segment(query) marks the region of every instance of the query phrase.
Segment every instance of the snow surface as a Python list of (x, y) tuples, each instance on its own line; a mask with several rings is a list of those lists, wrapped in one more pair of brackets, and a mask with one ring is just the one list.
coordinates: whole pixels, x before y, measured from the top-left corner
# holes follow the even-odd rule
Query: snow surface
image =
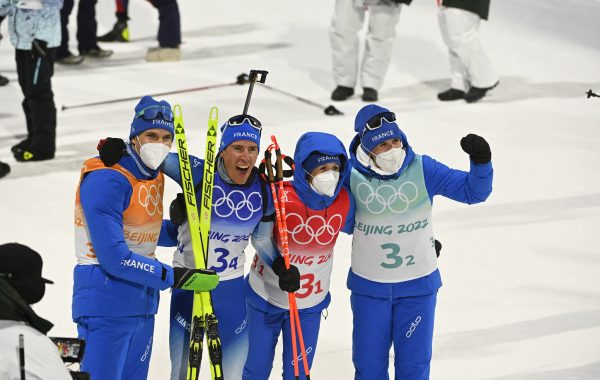
[[(416, 1), (402, 13), (392, 62), (379, 103), (394, 110), (414, 149), (454, 167), (468, 169), (468, 159), (459, 146), (460, 138), (470, 132), (484, 136), (491, 144), (495, 171), (494, 192), (485, 204), (470, 207), (438, 197), (435, 202), (435, 236), (445, 244), (439, 263), (445, 284), (439, 292), (431, 378), (436, 379), (535, 380), (600, 379), (600, 233), (600, 191), (599, 186), (600, 98), (585, 99), (588, 88), (600, 93), (600, 2), (596, 0), (503, 0), (492, 3), (490, 22), (482, 24), (481, 38), (502, 79), (490, 97), (476, 104), (438, 102), (434, 95), (448, 85), (448, 57), (440, 35), (433, 1)], [(232, 0), (224, 2), (181, 1), (183, 36), (183, 61), (175, 63), (146, 63), (143, 59), (146, 48), (156, 45), (157, 12), (146, 2), (131, 2), (131, 43), (103, 45), (116, 51), (113, 57), (104, 61), (89, 60), (77, 67), (57, 66), (53, 80), (57, 107), (229, 82), (250, 69), (269, 70), (268, 84), (328, 105), (333, 86), (328, 31), (334, 1), (300, 1)], [(0, 90), (0, 159), (11, 164), (13, 172), (0, 182), (0, 242), (17, 241), (29, 245), (44, 255), (44, 274), (55, 281), (35, 310), (55, 323), (51, 335), (76, 336), (76, 329), (70, 318), (72, 271), (74, 265), (72, 211), (80, 164), (94, 154), (98, 139), (107, 136), (126, 137), (135, 101), (58, 112), (58, 154), (53, 161), (22, 164), (13, 161), (9, 147), (21, 139), (25, 129), (12, 49), (6, 38), (0, 49), (0, 72), (12, 80)], [(275, 133), (287, 153), (292, 155), (297, 137), (309, 130), (329, 131), (348, 143), (353, 135), (353, 117), (363, 104), (358, 97), (335, 105), (346, 114), (342, 117), (327, 117), (319, 109), (256, 86), (250, 110), (265, 126), (263, 145)], [(322, 325), (316, 360), (312, 371), (314, 379), (352, 379), (351, 314), (345, 280), (350, 261), (350, 238), (342, 235), (336, 247), (332, 289), (333, 301)], [(164, 96), (183, 107), (191, 151), (200, 155), (209, 107), (218, 105), (222, 120), (242, 111), (247, 87), (234, 87)], [(150, 379), (167, 379), (169, 370), (168, 347), (168, 292), (163, 292), (160, 311), (157, 317)], [(114, 21), (112, 1), (98, 3), (99, 34), (109, 29)], [(278, 353), (271, 378), (280, 378), (281, 359)], [(176, 185), (168, 183), (165, 199), (169, 201), (176, 193)], [(158, 258), (170, 262), (171, 249), (159, 249)], [(71, 41), (75, 41), (75, 11), (71, 18)]]

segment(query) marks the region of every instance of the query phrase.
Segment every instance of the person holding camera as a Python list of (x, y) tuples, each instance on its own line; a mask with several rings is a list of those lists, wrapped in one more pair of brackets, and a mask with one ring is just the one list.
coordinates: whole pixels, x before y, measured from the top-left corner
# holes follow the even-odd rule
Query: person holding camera
[(0, 379), (14, 379), (19, 378), (53, 380), (68, 380), (72, 378), (61, 358), (57, 347), (46, 334), (53, 327), (52, 323), (36, 314), (30, 305), (39, 302), (45, 294), (45, 285), (54, 283), (42, 277), (42, 258), (37, 252), (24, 245), (16, 243), (0, 244)]

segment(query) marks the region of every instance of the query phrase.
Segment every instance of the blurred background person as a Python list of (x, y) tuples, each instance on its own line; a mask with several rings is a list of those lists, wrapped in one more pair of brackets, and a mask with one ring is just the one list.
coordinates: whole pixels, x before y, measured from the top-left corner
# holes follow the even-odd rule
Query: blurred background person
[(45, 285), (54, 283), (42, 277), (42, 259), (40, 255), (29, 247), (16, 243), (0, 244), (0, 379), (18, 379), (20, 374), (20, 335), (23, 335), (24, 369), (26, 379), (62, 380), (68, 380), (72, 378), (60, 357), (58, 347), (45, 335), (54, 325), (50, 322), (37, 315), (30, 305), (39, 302), (45, 294)]
[(11, 42), (16, 49), (15, 56), (18, 78), (24, 97), (22, 105), (25, 114), (27, 129), (27, 137), (11, 148), (13, 154), (16, 160), (23, 162), (47, 160), (54, 158), (56, 142), (56, 110), (53, 96), (51, 79), (54, 72), (55, 51), (61, 40), (60, 21), (60, 10), (63, 4), (63, 0), (29, 0), (16, 3), (10, 0), (0, 0), (0, 16), (8, 15), (8, 28)]
[[(412, 0), (336, 0), (335, 8), (330, 31), (330, 39), (332, 50), (334, 80), (336, 87), (331, 96), (332, 100), (341, 101), (346, 100), (354, 94), (354, 89), (360, 72), (360, 82), (363, 89), (362, 100), (369, 102), (378, 101), (378, 92), (382, 85), (391, 59), (391, 54), (396, 34), (396, 26), (399, 19), (402, 3), (409, 5)], [(365, 40), (364, 54), (359, 68), (359, 41), (358, 32), (362, 29), (367, 11), (369, 11), (368, 31)]]
[(79, 56), (72, 54), (69, 49), (69, 33), (68, 28), (69, 18), (74, 6), (75, 0), (64, 0), (64, 5), (61, 11), (61, 30), (62, 34), (61, 43), (56, 53), (57, 62), (63, 64), (80, 64), (84, 59), (84, 57), (99, 58), (106, 58), (112, 55), (113, 51), (100, 48), (97, 38), (97, 26), (95, 9), (97, 0), (79, 0), (77, 15), (77, 29), (76, 36), (78, 43)]
[(488, 20), (490, 0), (441, 0), (438, 12), (438, 19), (443, 39), (448, 48), (451, 73), (451, 83), (449, 89), (438, 94), (438, 99), (442, 101), (450, 101), (463, 99), (470, 103), (478, 101), (486, 95), (487, 91), (495, 87), (498, 83), (498, 76), (480, 41), (478, 31), (481, 20)]

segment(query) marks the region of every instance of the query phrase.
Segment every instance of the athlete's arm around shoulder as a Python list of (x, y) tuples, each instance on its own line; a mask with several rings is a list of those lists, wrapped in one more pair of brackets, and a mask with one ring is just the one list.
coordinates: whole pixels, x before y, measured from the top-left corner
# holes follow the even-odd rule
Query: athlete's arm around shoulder
[[(178, 154), (171, 152), (167, 157), (162, 165), (161, 169), (164, 174), (176, 182), (181, 186), (182, 182), (181, 177), (181, 173)], [(192, 155), (189, 156), (190, 164), (190, 170), (193, 177), (194, 184), (195, 186), (202, 181), (203, 172), (204, 160), (198, 158)]]
[(477, 164), (470, 160), (470, 170), (467, 172), (451, 168), (443, 164), (428, 156), (422, 155), (424, 179), (430, 199), (435, 195), (442, 195), (446, 197), (463, 203), (472, 204), (484, 202), (492, 192), (493, 170), (491, 161), (483, 164)]
[[(100, 266), (110, 274), (117, 277), (154, 288), (163, 290), (173, 285), (173, 271), (171, 267), (156, 260), (135, 253), (130, 251), (125, 241), (123, 229), (123, 211), (128, 207), (132, 192), (132, 188), (128, 180), (120, 173), (111, 169), (101, 169), (90, 173), (82, 180), (80, 188), (80, 198), (92, 244)], [(133, 260), (140, 265), (130, 265)]]

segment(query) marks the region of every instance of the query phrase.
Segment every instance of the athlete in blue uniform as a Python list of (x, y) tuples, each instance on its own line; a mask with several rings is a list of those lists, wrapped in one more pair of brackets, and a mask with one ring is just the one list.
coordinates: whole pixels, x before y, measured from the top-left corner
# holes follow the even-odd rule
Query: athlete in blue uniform
[[(248, 344), (244, 282), (245, 249), (252, 233), (263, 217), (273, 214), (273, 208), (268, 187), (259, 176), (255, 165), (259, 151), (261, 131), (261, 122), (249, 115), (239, 115), (233, 117), (221, 127), (221, 143), (217, 160), (213, 194), (211, 224), (209, 236), (209, 253), (207, 266), (219, 275), (220, 283), (212, 293), (214, 311), (219, 323), (218, 328), (223, 350), (223, 377), (228, 380), (241, 379), (248, 350)], [(188, 362), (190, 325), (192, 305), (192, 294), (174, 289), (172, 295), (170, 328), (171, 380), (185, 379)], [(174, 266), (195, 267), (188, 225), (185, 217), (175, 217), (183, 222), (178, 230), (177, 243), (178, 247), (174, 257)], [(203, 172), (204, 160), (191, 156), (192, 171), (199, 205), (202, 192), (200, 188)], [(174, 153), (167, 158), (164, 171), (166, 175), (181, 183), (178, 159)], [(176, 214), (185, 215), (185, 206), (176, 200), (172, 207)]]
[[(157, 260), (154, 253), (158, 243), (165, 243), (169, 240), (159, 240), (159, 233), (164, 232), (162, 199), (164, 181), (160, 166), (169, 151), (173, 136), (173, 117), (170, 106), (166, 101), (157, 101), (148, 96), (142, 98), (136, 107), (129, 135), (130, 143), (126, 146), (121, 140), (115, 159), (106, 165), (98, 158), (91, 158), (84, 163), (77, 192), (74, 223), (77, 264), (74, 270), (72, 316), (77, 325), (79, 337), (86, 341), (86, 350), (81, 369), (90, 373), (92, 379), (131, 380), (146, 379), (151, 354), (154, 322), (159, 300), (159, 291), (173, 286), (194, 290), (210, 290), (216, 286), (218, 279), (214, 272), (173, 268)], [(193, 273), (196, 280), (188, 281)]]
[(491, 194), (493, 173), (490, 147), (482, 137), (470, 133), (460, 141), (463, 150), (471, 156), (470, 172), (452, 169), (428, 156), (415, 154), (396, 122), (395, 115), (387, 109), (371, 103), (358, 112), (355, 121), (356, 136), (351, 143), (350, 151), (352, 170), (349, 183), (356, 205), (353, 236), (351, 268), (348, 275), (347, 285), (351, 292), (351, 304), (353, 312), (353, 359), (356, 380), (388, 380), (389, 351), (393, 343), (394, 350), (395, 378), (399, 380), (416, 380), (429, 379), (434, 319), (437, 291), (442, 284), (437, 262), (432, 225), (432, 196), (441, 195), (466, 204), (482, 203)]
[[(294, 379), (294, 364), (290, 328), (288, 292), (295, 292), (309, 368), (315, 356), (320, 324), (321, 313), (330, 303), (329, 285), (333, 262), (333, 249), (340, 231), (352, 232), (353, 214), (353, 202), (349, 192), (343, 185), (350, 172), (345, 147), (334, 135), (318, 132), (310, 132), (303, 135), (297, 142), (294, 160), (296, 164), (293, 181), (284, 183), (286, 217), (291, 268), (286, 270), (280, 252), (282, 248), (278, 231), (271, 220), (262, 222), (255, 235), (253, 245), (257, 250), (248, 277), (247, 300), (250, 349), (244, 369), (244, 380), (268, 380), (271, 371), (278, 337), (283, 333), (283, 379)], [(299, 362), (300, 378), (305, 379), (303, 363)]]

